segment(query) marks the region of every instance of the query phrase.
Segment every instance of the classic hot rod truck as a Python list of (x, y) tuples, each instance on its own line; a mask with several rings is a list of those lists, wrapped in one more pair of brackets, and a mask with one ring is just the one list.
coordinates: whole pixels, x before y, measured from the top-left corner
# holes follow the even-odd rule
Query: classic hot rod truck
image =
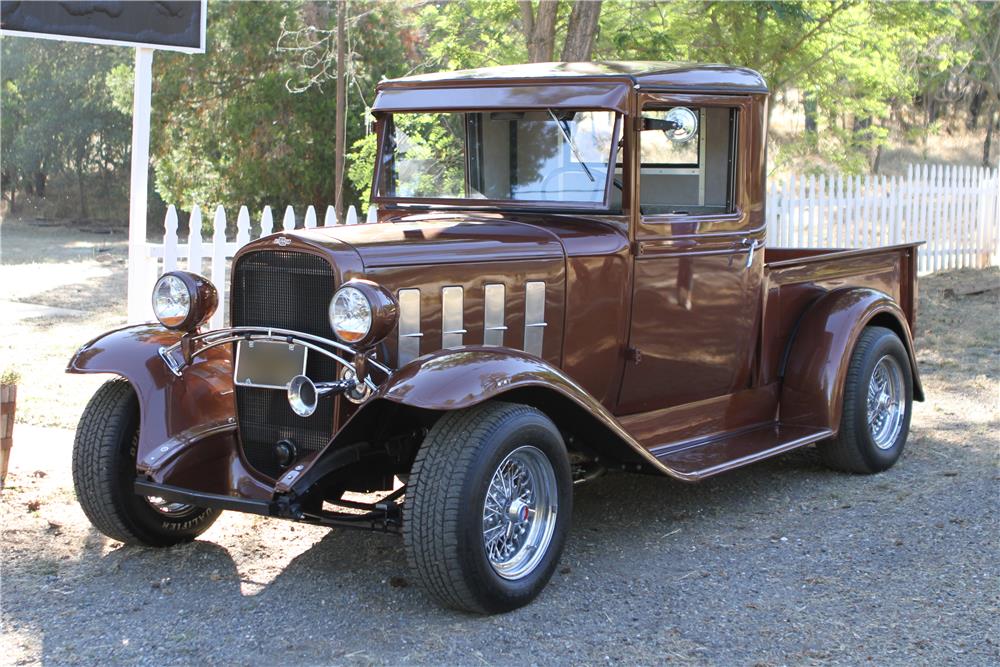
[(899, 458), (908, 434), (912, 399), (923, 400), (911, 336), (916, 306), (916, 245), (857, 250), (769, 249), (765, 229), (765, 151), (768, 90), (757, 72), (730, 66), (644, 63), (531, 64), (382, 81), (373, 107), (379, 143), (371, 196), (378, 208), (378, 223), (281, 232), (243, 246), (232, 261), (230, 327), (207, 330), (221, 288), (190, 272), (172, 271), (159, 278), (151, 296), (157, 321), (108, 333), (84, 346), (70, 361), (68, 372), (116, 374), (93, 397), (81, 419), (74, 448), (74, 482), (81, 505), (98, 530), (122, 542), (164, 546), (195, 538), (226, 509), (337, 527), (360, 527), (401, 533), (415, 577), (440, 604), (477, 612), (500, 612), (526, 604), (541, 591), (558, 563), (570, 523), (573, 485), (609, 470), (660, 473), (689, 483), (815, 442), (830, 467), (857, 473), (883, 472)]

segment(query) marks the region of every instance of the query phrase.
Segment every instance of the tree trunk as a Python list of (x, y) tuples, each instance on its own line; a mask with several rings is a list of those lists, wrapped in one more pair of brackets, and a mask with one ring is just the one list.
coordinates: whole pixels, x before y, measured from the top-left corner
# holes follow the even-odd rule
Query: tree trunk
[(302, 3), (300, 10), (300, 15), (302, 20), (305, 25), (314, 27), (321, 30), (325, 30), (329, 27), (330, 7), (328, 2), (307, 1)]
[(16, 212), (16, 198), (17, 178), (17, 174), (16, 170), (12, 170), (4, 173), (8, 182), (10, 191), (9, 195), (10, 207), (10, 214), (13, 216)]
[(83, 163), (82, 157), (78, 156), (75, 162), (78, 187), (80, 210), (80, 217), (85, 220), (89, 218), (89, 216), (86, 202)]
[(998, 119), (994, 117), (993, 112), (987, 115), (988, 120), (986, 137), (984, 142), (983, 149), (982, 166), (988, 168), (992, 166), (990, 163), (990, 158), (994, 129), (998, 123)]
[(978, 126), (978, 122), (984, 103), (988, 97), (986, 89), (980, 86), (976, 93), (972, 95), (969, 107), (969, 115), (966, 124), (966, 129), (971, 130), (975, 130)]
[(814, 136), (818, 133), (817, 112), (817, 104), (814, 93), (805, 92), (803, 95), (804, 125), (806, 133)]
[(568, 62), (590, 60), (598, 27), (599, 18), (602, 4), (601, 0), (575, 0), (568, 25), (566, 39), (562, 55), (562, 60)]
[(346, 0), (338, 0), (337, 5), (337, 53), (336, 106), (335, 151), (335, 181), (334, 188), (336, 217), (339, 222), (344, 223), (343, 183), (345, 162), (346, 116), (346, 84), (345, 80), (346, 38)]
[(555, 23), (558, 7), (558, 0), (539, 0), (536, 13), (531, 0), (519, 0), (522, 16), (522, 26), (526, 41), (529, 62), (544, 62), (551, 61), (553, 56), (555, 37)]

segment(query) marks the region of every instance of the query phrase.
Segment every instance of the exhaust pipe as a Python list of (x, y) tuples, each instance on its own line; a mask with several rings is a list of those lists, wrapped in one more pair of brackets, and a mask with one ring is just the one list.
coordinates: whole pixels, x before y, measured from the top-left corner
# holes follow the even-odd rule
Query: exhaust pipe
[(289, 383), (287, 389), (287, 400), (294, 413), (301, 417), (309, 417), (316, 411), (319, 398), (332, 393), (353, 390), (357, 383), (353, 379), (319, 383), (314, 383), (307, 375), (297, 375)]

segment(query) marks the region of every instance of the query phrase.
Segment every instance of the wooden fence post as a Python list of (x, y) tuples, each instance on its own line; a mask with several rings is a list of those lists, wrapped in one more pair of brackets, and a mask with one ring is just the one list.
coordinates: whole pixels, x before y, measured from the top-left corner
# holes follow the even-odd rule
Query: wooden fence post
[(336, 213), (335, 209), (332, 205), (328, 205), (326, 208), (323, 225), (328, 227), (329, 226), (333, 226), (337, 224)]
[(304, 228), (309, 229), (317, 227), (317, 218), (314, 206), (310, 204), (307, 208), (304, 220)]
[(211, 267), (211, 281), (216, 286), (218, 293), (218, 306), (210, 321), (210, 326), (214, 329), (223, 327), (226, 308), (226, 284), (225, 280), (226, 272), (226, 214), (223, 206), (219, 204), (215, 210)]
[(187, 264), (187, 270), (198, 274), (202, 274), (202, 218), (200, 206), (196, 204), (192, 207), (189, 222)]
[(248, 209), (244, 204), (239, 210), (237, 220), (236, 251), (250, 241), (250, 219)]
[(174, 205), (169, 205), (167, 211), (165, 222), (165, 227), (163, 255), (163, 274), (177, 269), (177, 253), (178, 237), (177, 233), (178, 225), (177, 213)]
[(261, 221), (261, 236), (266, 236), (273, 233), (273, 218), (272, 211), (270, 206), (265, 206), (262, 212)]
[(17, 384), (0, 384), (0, 489), (4, 488), (13, 442), (13, 432), (16, 408)]
[(291, 205), (288, 205), (283, 216), (282, 227), (284, 231), (291, 231), (295, 229), (296, 221), (294, 211)]

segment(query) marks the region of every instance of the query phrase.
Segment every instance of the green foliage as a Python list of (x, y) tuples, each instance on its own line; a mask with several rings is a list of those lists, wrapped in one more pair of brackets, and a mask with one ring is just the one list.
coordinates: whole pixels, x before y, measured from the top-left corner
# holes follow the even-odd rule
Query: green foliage
[[(307, 73), (302, 63), (310, 57), (326, 57), (329, 53), (291, 54), (275, 50), (282, 31), (302, 28), (297, 5), (286, 3), (211, 3), (209, 19), (208, 51), (204, 56), (164, 55), (155, 65), (154, 111), (156, 187), (165, 200), (182, 205), (246, 204), (254, 208), (266, 205), (325, 206), (334, 201), (334, 170), (335, 98), (332, 85), (302, 86)], [(351, 2), (350, 14), (359, 17), (350, 27), (350, 46), (354, 54), (348, 97), (347, 145), (362, 141), (366, 133), (363, 120), (376, 82), (383, 76), (398, 76), (406, 63), (397, 29), (398, 10), (387, 4)], [(349, 204), (367, 198), (366, 186), (351, 189), (351, 183), (363, 184), (360, 176), (346, 185)]]
[[(995, 85), (995, 33), (1000, 32), (1000, 12), (996, 3), (889, 2), (830, 0), (730, 2), (611, 0), (602, 4), (594, 60), (683, 60), (740, 64), (762, 71), (777, 101), (809, 100), (817, 131), (783, 139), (780, 149), (771, 146), (771, 162), (811, 162), (857, 172), (868, 168), (893, 127), (912, 137), (930, 130), (947, 91), (952, 99)], [(334, 201), (335, 68), (334, 11), (321, 2), (209, 2), (208, 51), (204, 56), (158, 52), (154, 62), (153, 138), (152, 143), (155, 188), (166, 201), (188, 209), (192, 204), (324, 206)], [(12, 177), (22, 185), (33, 172), (102, 174), (117, 187), (124, 204), (132, 95), (131, 53), (127, 50), (6, 37), (2, 41), (2, 160), (7, 184)], [(367, 205), (375, 156), (369, 113), (378, 81), (411, 73), (518, 63), (528, 59), (520, 4), (515, 0), (405, 0), (400, 3), (354, 0), (348, 4), (347, 201)], [(296, 51), (278, 49), (282, 34), (307, 29), (304, 16), (327, 22), (311, 33), (316, 43)], [(559, 0), (554, 53), (560, 52), (571, 7), (570, 0)], [(427, 151), (443, 151), (447, 135), (427, 135)], [(1000, 110), (995, 91), (984, 105), (984, 114)]]
[(514, 0), (458, 0), (450, 2), (433, 2), (425, 5), (416, 18), (416, 26), (423, 38), (421, 57), (415, 65), (418, 71), (454, 70), (526, 62), (527, 49), (520, 25), (520, 10)]
[(21, 378), (20, 372), (12, 368), (4, 368), (0, 373), (0, 385), (17, 385)]
[(65, 173), (75, 178), (80, 185), (80, 205), (85, 211), (86, 203), (83, 178), (91, 174), (99, 174), (102, 187), (109, 190), (120, 183), (119, 175), (126, 172), (130, 142), (131, 120), (114, 106), (105, 82), (107, 72), (128, 59), (128, 52), (122, 49), (17, 37), (4, 37), (0, 42), (3, 63), (2, 90), (3, 112), (0, 116), (0, 150), (5, 178), (38, 191), (51, 176)]
[(347, 177), (358, 193), (361, 210), (367, 210), (370, 202), (371, 186), (377, 154), (377, 138), (375, 134), (369, 134), (355, 141), (352, 147), (352, 151), (347, 154)]
[(942, 72), (963, 55), (949, 47), (956, 24), (942, 5), (933, 3), (897, 3), (808, 0), (804, 2), (691, 2), (654, 3), (634, 2), (606, 3), (595, 58), (666, 59), (727, 63), (749, 67), (763, 73), (772, 92), (779, 96), (791, 90), (812, 95), (820, 114), (820, 140), (805, 140), (826, 160), (847, 171), (866, 170), (869, 157), (889, 136), (885, 125), (893, 109), (913, 99), (927, 79), (930, 64)]

